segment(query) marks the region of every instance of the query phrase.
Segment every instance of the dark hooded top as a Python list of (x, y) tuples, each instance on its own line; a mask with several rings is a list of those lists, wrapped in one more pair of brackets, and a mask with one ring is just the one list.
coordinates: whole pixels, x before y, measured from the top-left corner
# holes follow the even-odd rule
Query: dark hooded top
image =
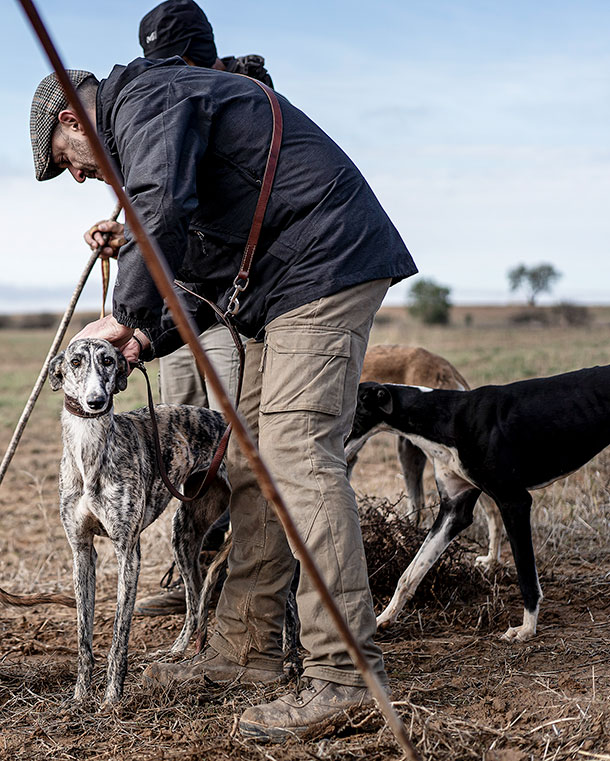
[[(220, 71), (187, 66), (179, 57), (158, 62), (138, 58), (127, 66), (116, 65), (97, 91), (97, 128), (123, 177), (125, 190), (149, 233), (153, 236), (176, 278), (195, 285), (199, 291), (226, 309), (249, 231), (265, 167), (271, 137), (272, 117), (270, 105), (263, 90), (248, 78)], [(277, 170), (247, 291), (242, 296), (236, 322), (239, 331), (250, 337), (260, 336), (266, 323), (290, 310), (362, 282), (388, 277), (394, 282), (417, 272), (406, 246), (358, 169), (338, 146), (300, 110), (278, 94), (284, 121), (284, 132)], [(120, 252), (112, 313), (121, 324), (147, 330), (157, 354), (164, 355), (181, 343), (135, 242), (127, 228), (127, 242)], [(196, 299), (187, 300), (187, 307), (202, 330), (215, 322), (214, 312)]]

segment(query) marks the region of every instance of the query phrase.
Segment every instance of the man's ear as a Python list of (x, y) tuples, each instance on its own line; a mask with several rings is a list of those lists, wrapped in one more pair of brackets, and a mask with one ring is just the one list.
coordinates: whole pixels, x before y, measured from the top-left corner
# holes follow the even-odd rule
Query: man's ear
[(53, 391), (57, 391), (62, 387), (63, 381), (63, 376), (62, 367), (64, 356), (64, 352), (61, 352), (53, 358), (49, 364), (48, 375), (50, 384)]
[(68, 129), (68, 130), (85, 134), (78, 116), (75, 112), (69, 108), (61, 111), (58, 116), (58, 120), (60, 124)]
[(388, 415), (391, 415), (393, 410), (393, 399), (388, 389), (381, 385), (376, 390), (376, 399), (377, 407), (383, 412)]
[(115, 380), (115, 386), (113, 392), (116, 394), (126, 389), (128, 380), (128, 364), (123, 354), (118, 350), (116, 350), (117, 358), (117, 374)]

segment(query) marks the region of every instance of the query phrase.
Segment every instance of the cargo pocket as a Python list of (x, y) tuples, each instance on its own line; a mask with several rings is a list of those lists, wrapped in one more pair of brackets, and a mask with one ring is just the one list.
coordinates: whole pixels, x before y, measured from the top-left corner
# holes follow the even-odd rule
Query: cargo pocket
[(350, 352), (350, 334), (336, 329), (294, 327), (289, 329), (276, 329), (266, 334), (263, 362), (263, 374), (260, 410), (263, 414), (293, 411), (314, 411), (336, 416), (340, 415), (342, 411), (345, 381)]

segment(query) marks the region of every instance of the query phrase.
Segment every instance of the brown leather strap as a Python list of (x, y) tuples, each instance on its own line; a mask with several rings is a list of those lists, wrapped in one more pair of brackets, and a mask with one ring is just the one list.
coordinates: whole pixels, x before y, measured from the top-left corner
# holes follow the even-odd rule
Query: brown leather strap
[(229, 302), (226, 315), (235, 315), (239, 309), (238, 295), (248, 287), (250, 271), (263, 223), (266, 210), (272, 187), (280, 151), (283, 132), (283, 119), (279, 101), (274, 91), (266, 85), (258, 80), (250, 78), (254, 82), (265, 92), (272, 108), (273, 124), (271, 142), (261, 187), (251, 227), (238, 273), (234, 281), (235, 290)]
[(181, 289), (193, 296), (203, 301), (212, 308), (220, 320), (229, 331), (239, 356), (239, 364), (238, 383), (234, 405), (237, 408), (241, 394), (242, 387), (245, 358), (244, 346), (237, 330), (231, 320), (229, 315), (225, 313), (212, 301), (186, 287), (184, 283), (174, 280), (174, 284)]
[(194, 495), (186, 496), (180, 492), (171, 482), (167, 474), (163, 461), (157, 422), (149, 377), (142, 362), (135, 365), (143, 374), (146, 380), (148, 403), (150, 415), (153, 441), (159, 473), (166, 487), (174, 497), (183, 502), (188, 503), (202, 497), (208, 490), (216, 475), (224, 456), (230, 436), (231, 426), (227, 426), (204, 478)]
[[(239, 354), (240, 364), (235, 404), (237, 408), (241, 394), (245, 357), (243, 345), (237, 331), (230, 318), (239, 310), (238, 294), (248, 288), (250, 271), (262, 227), (279, 157), (283, 131), (283, 119), (280, 104), (274, 91), (266, 85), (256, 79), (248, 78), (262, 88), (271, 104), (273, 124), (271, 141), (258, 200), (239, 271), (234, 281), (235, 290), (230, 299), (227, 310), (224, 314), (215, 303), (188, 289), (182, 282), (174, 281), (177, 286), (207, 303), (215, 312), (223, 323), (229, 330)], [(146, 377), (149, 408), (158, 467), (162, 480), (172, 495), (183, 502), (190, 502), (203, 496), (215, 477), (224, 456), (231, 433), (231, 425), (227, 427), (204, 479), (194, 496), (187, 497), (179, 492), (169, 479), (163, 463), (152, 394), (149, 378), (142, 363), (136, 365)]]

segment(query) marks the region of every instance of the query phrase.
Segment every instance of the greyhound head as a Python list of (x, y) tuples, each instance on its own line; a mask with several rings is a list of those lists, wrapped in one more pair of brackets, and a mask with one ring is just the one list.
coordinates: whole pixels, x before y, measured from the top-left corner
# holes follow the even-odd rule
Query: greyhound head
[(52, 360), (49, 366), (49, 382), (54, 391), (63, 388), (65, 396), (76, 402), (87, 416), (105, 412), (111, 408), (113, 395), (125, 389), (127, 385), (128, 365), (123, 355), (106, 340), (86, 338), (77, 340), (72, 343)]
[(386, 386), (375, 382), (364, 382), (359, 385), (356, 409), (352, 429), (346, 441), (346, 446), (350, 441), (359, 439), (386, 422), (387, 415), (391, 415), (393, 408), (393, 400), (390, 392)]

